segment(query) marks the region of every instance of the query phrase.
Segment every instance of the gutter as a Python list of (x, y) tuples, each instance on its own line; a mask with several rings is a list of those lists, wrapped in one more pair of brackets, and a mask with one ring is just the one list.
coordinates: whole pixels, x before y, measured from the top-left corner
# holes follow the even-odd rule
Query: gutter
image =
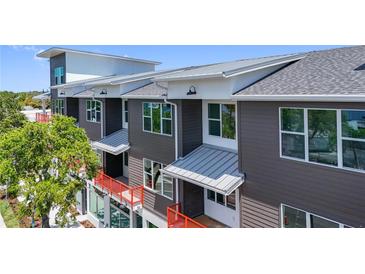
[(293, 101), (302, 102), (300, 101), (309, 102), (360, 102), (365, 103), (365, 95), (246, 95), (242, 95), (232, 95), (231, 98), (235, 101)]

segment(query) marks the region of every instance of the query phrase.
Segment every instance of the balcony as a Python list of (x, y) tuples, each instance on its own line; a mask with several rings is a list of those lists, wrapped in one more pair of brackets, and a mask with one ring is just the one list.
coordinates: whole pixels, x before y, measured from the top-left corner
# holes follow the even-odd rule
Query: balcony
[(43, 123), (47, 123), (49, 122), (51, 118), (51, 114), (43, 113), (36, 113), (36, 122)]
[(168, 207), (167, 210), (167, 220), (168, 228), (205, 228), (207, 227), (203, 225), (198, 222), (197, 222), (185, 215), (180, 212), (181, 210), (181, 205), (179, 202), (178, 204), (174, 204)]
[(107, 175), (102, 171), (97, 174), (93, 181), (93, 184), (104, 192), (110, 195), (114, 199), (134, 211), (139, 209), (143, 206), (144, 200), (144, 190), (143, 186), (130, 187), (124, 183), (113, 178)]

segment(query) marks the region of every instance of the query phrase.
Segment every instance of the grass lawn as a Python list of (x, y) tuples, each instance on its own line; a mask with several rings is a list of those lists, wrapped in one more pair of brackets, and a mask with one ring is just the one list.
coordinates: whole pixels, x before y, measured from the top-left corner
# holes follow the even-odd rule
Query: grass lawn
[(3, 218), (5, 223), (8, 228), (17, 228), (19, 227), (19, 223), (18, 220), (9, 204), (6, 200), (0, 200), (0, 212)]

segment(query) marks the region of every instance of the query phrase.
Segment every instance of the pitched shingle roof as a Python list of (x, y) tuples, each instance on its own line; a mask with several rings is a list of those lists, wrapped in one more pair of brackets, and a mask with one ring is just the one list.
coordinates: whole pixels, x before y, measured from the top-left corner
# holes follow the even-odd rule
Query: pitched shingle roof
[(122, 95), (121, 97), (124, 98), (136, 99), (141, 98), (141, 99), (152, 98), (156, 99), (157, 98), (161, 98), (167, 95), (167, 83), (163, 82), (153, 82), (141, 87), (135, 89)]
[(250, 98), (268, 95), (277, 97), (291, 95), (299, 96), (312, 95), (328, 96), (335, 95), (365, 95), (365, 46), (356, 46), (354, 47), (347, 47), (309, 53), (302, 59), (294, 63), (287, 66), (273, 74), (237, 92), (233, 97), (244, 100), (245, 96)]

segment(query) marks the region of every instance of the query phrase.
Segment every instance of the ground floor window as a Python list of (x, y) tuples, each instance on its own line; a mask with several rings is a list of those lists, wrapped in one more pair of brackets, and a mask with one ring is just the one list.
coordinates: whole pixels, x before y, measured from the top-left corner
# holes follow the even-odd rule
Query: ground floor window
[(219, 193), (217, 193), (211, 190), (207, 190), (207, 199), (217, 203), (232, 209), (235, 210), (236, 208), (236, 193), (235, 191), (231, 193), (231, 194), (227, 196)]
[(111, 205), (110, 206), (110, 227), (113, 228), (130, 228), (130, 213), (129, 209), (112, 199), (110, 201)]
[(349, 226), (328, 219), (308, 212), (292, 207), (286, 205), (282, 205), (282, 227), (289, 228), (338, 228), (349, 227)]
[(89, 191), (89, 198), (90, 196), (89, 203), (89, 212), (95, 217), (102, 223), (104, 223), (104, 200), (103, 196), (101, 192), (93, 188), (92, 187)]
[(136, 228), (143, 228), (143, 219), (141, 215), (140, 217), (140, 215), (136, 213), (135, 216), (136, 214)]
[(64, 99), (56, 99), (52, 101), (53, 107), (52, 105), (53, 109), (53, 113), (63, 115), (65, 114), (64, 105)]

